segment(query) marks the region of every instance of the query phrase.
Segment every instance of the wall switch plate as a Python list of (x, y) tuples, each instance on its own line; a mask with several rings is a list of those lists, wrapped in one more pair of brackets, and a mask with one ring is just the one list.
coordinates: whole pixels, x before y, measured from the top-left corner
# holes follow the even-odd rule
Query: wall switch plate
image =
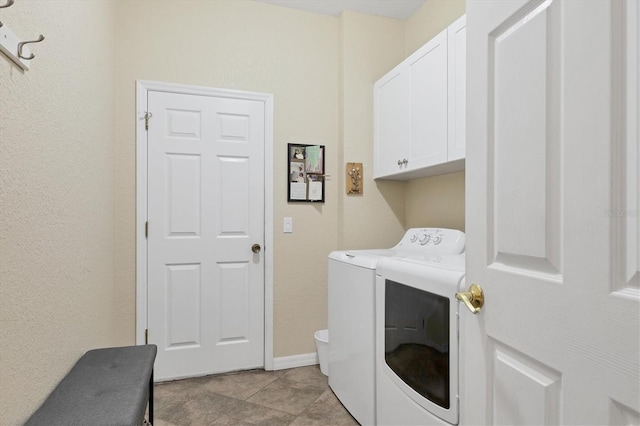
[(292, 233), (293, 231), (293, 222), (291, 217), (286, 217), (284, 218), (283, 231), (285, 233)]

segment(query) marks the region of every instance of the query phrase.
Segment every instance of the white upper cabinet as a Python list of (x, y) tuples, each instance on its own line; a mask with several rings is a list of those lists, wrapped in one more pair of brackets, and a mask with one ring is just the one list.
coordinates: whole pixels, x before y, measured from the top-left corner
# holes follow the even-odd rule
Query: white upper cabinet
[(374, 150), (375, 165), (374, 169), (386, 174), (397, 172), (398, 167), (402, 166), (402, 157), (408, 149), (410, 134), (410, 106), (408, 101), (410, 94), (410, 82), (407, 64), (403, 63), (393, 69), (377, 82), (374, 94), (374, 102), (376, 106), (374, 120), (374, 132), (377, 139), (388, 141), (391, 143), (377, 144)]
[(447, 28), (448, 38), (448, 132), (448, 156), (447, 161), (452, 161), (465, 158), (466, 134), (466, 16), (463, 16)]
[(410, 98), (411, 119), (410, 148), (407, 153), (409, 161), (405, 168), (414, 170), (442, 163), (447, 161), (447, 31), (443, 31), (427, 43), (408, 58), (410, 82)]
[(404, 180), (451, 172), (464, 169), (465, 129), (465, 81), (466, 75), (465, 20), (463, 16), (424, 45), (374, 84), (374, 178), (382, 178)]

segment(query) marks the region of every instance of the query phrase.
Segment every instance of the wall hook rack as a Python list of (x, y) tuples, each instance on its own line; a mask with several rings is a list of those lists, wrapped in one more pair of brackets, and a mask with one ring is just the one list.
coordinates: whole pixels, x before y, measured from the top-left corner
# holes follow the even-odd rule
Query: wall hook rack
[(33, 59), (36, 56), (32, 53), (28, 56), (24, 56), (22, 52), (23, 52), (23, 48), (25, 44), (42, 42), (45, 38), (41, 33), (39, 37), (37, 40), (19, 42), (17, 46), (17, 49), (18, 57), (22, 59), (29, 60)]
[[(14, 0), (7, 0), (7, 3), (2, 5), (0, 5), (0, 9), (9, 7), (13, 5), (14, 4)], [(3, 24), (0, 20), (0, 27), (4, 26), (3, 25)]]
[[(8, 58), (25, 71), (29, 69), (30, 62), (35, 56), (31, 52), (27, 44), (38, 43), (45, 39), (42, 33), (37, 40), (25, 41), (21, 41), (7, 26), (0, 22), (0, 51)], [(11, 6), (15, 0), (8, 0), (7, 3), (0, 7), (1, 8), (5, 8)]]

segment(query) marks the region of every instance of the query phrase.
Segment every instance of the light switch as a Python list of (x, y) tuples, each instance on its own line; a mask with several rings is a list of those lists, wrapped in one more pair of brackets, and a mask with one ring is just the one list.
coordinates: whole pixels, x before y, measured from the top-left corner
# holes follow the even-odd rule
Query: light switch
[(285, 217), (284, 220), (283, 232), (286, 233), (292, 233), (293, 231), (293, 222), (291, 217)]

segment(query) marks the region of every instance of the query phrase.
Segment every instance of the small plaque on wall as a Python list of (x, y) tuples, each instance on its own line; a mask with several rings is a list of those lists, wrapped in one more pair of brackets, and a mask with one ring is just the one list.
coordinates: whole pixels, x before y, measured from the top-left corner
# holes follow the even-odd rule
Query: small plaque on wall
[(359, 195), (363, 194), (363, 167), (362, 163), (346, 163), (346, 193), (349, 195)]
[(324, 202), (325, 165), (324, 160), (325, 149), (324, 145), (288, 144), (288, 157), (287, 161), (288, 167), (288, 202)]

